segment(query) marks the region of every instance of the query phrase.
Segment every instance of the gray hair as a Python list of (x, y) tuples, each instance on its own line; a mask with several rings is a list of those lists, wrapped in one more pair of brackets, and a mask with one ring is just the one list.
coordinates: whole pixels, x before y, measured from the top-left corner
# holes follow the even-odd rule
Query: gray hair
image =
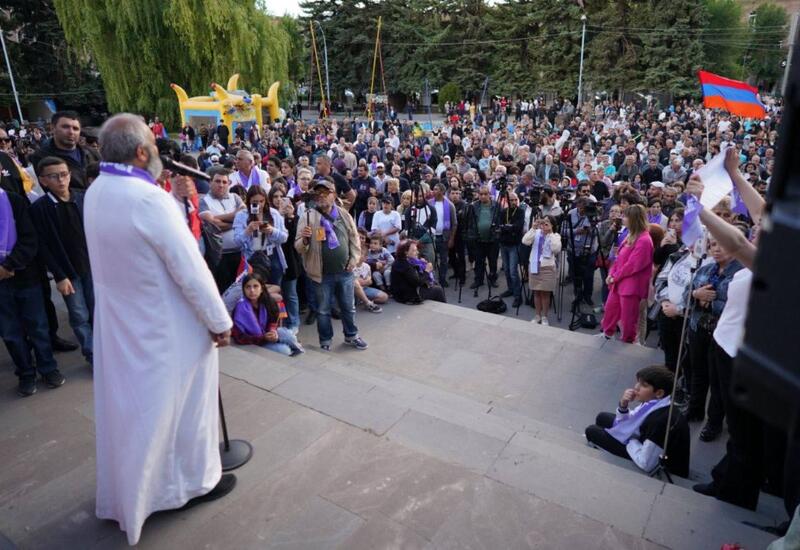
[(99, 137), (100, 150), (102, 159), (107, 162), (126, 163), (136, 158), (137, 147), (144, 146), (152, 143), (153, 135), (151, 131), (140, 116), (128, 113), (121, 113), (110, 118), (101, 127)]

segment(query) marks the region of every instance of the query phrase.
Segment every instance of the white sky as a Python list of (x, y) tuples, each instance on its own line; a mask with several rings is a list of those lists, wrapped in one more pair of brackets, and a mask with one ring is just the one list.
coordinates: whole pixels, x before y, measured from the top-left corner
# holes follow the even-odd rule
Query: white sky
[(281, 16), (288, 13), (290, 15), (296, 16), (300, 15), (299, 0), (268, 0), (266, 3), (268, 10), (273, 14), (277, 16)]

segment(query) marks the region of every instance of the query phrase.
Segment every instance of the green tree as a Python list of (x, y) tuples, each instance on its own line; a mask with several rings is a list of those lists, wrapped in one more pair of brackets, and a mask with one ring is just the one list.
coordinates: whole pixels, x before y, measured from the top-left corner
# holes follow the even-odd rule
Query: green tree
[[(34, 2), (27, 0), (3, 0), (0, 4), (0, 18), (17, 87), (22, 103), (38, 99), (54, 98), (60, 106), (79, 108), (104, 105), (105, 101), (102, 83), (93, 68), (90, 57), (76, 54), (68, 50), (65, 37), (56, 15), (52, 0), (41, 0)], [(10, 93), (1, 101), (9, 106), (14, 104)], [(4, 62), (0, 67), (4, 79), (8, 78)], [(10, 92), (10, 81), (5, 89)]]
[(745, 44), (745, 26), (742, 20), (742, 11), (741, 4), (736, 0), (704, 0), (704, 5), (707, 15), (707, 24), (702, 30), (702, 38), (705, 61), (704, 69), (730, 78), (739, 79), (744, 78), (741, 62)]
[(97, 2), (93, 0), (54, 0), (59, 20), (72, 47), (84, 54), (90, 53), (95, 60), (104, 84), (110, 109), (114, 111), (125, 110), (147, 114), (157, 114), (174, 127), (178, 118), (177, 100), (168, 84), (176, 82), (193, 95), (204, 95), (212, 81), (225, 84), (232, 73), (240, 73), (243, 87), (253, 92), (265, 93), (274, 80), (284, 81), (288, 78), (289, 37), (277, 22), (257, 8), (254, 0), (126, 0), (118, 2)]
[(458, 103), (463, 97), (461, 89), (457, 83), (453, 82), (447, 82), (439, 91), (438, 97), (440, 109), (444, 112), (444, 106), (446, 102), (454, 103)]
[(768, 2), (761, 5), (755, 10), (751, 28), (750, 40), (746, 49), (748, 69), (759, 87), (765, 89), (771, 89), (777, 82), (783, 72), (781, 61), (786, 58), (787, 51), (785, 45), (785, 41), (788, 31), (788, 15), (784, 7)]

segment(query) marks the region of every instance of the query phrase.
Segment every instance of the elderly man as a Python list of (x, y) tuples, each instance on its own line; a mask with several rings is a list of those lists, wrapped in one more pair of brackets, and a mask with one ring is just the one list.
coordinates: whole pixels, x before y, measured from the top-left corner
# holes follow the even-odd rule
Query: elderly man
[(472, 245), (475, 252), (475, 279), (470, 289), (476, 290), (483, 285), (486, 274), (486, 261), (489, 266), (488, 282), (493, 287), (497, 287), (497, 265), (499, 253), (499, 243), (497, 233), (497, 229), (500, 222), (500, 207), (491, 197), (490, 189), (486, 186), (482, 186), (478, 193), (478, 200), (474, 203), (469, 211), (467, 225), (468, 229), (467, 238)]
[(249, 151), (242, 149), (237, 152), (235, 159), (235, 165), (237, 170), (230, 174), (230, 185), (241, 185), (244, 189), (248, 189), (254, 185), (258, 185), (268, 192), (270, 188), (270, 178), (267, 173), (256, 166), (253, 154)]
[(664, 168), (661, 181), (666, 185), (669, 185), (676, 181), (683, 181), (687, 174), (687, 170), (682, 164), (681, 158), (677, 156), (671, 159), (670, 165)]
[(320, 347), (324, 351), (330, 351), (333, 337), (333, 329), (331, 321), (331, 301), (335, 298), (340, 312), (346, 344), (361, 350), (367, 349), (368, 345), (359, 335), (355, 320), (354, 286), (355, 282), (353, 272), (361, 256), (360, 242), (355, 223), (346, 210), (336, 204), (336, 188), (332, 178), (326, 176), (315, 181), (316, 207), (307, 211), (306, 215), (299, 218), (295, 248), (302, 257), (303, 265), (315, 292), (318, 306), (317, 323)]
[(216, 347), (229, 344), (231, 320), (195, 242), (182, 219), (176, 202), (154, 183), (162, 168), (153, 136), (140, 117), (122, 113), (106, 121), (99, 136), (104, 160), (100, 173), (85, 198), (85, 225), (96, 296), (94, 335), (95, 349), (94, 392), (97, 457), (97, 517), (117, 521), (132, 546), (138, 542), (144, 521), (155, 511), (174, 509), (224, 496), (233, 489), (236, 479), (232, 474), (222, 475), (218, 439), (218, 356)]
[(221, 233), (222, 256), (218, 264), (214, 268), (214, 278), (221, 294), (235, 281), (238, 268), (241, 261), (241, 249), (234, 240), (233, 223), (236, 214), (245, 207), (242, 200), (236, 193), (229, 193), (230, 181), (229, 182), (230, 171), (226, 168), (219, 166), (209, 169), (209, 174), (212, 178), (210, 185), (210, 191), (200, 202), (199, 216), (203, 220), (215, 226)]

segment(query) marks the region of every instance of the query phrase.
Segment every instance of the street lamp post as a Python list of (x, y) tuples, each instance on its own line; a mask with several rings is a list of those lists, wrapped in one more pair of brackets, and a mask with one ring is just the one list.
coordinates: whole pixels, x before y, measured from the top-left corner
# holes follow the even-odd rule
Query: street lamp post
[(321, 34), (323, 43), (323, 52), (325, 68), (326, 86), (326, 94), (329, 102), (331, 99), (329, 81), (328, 56), (326, 41), (324, 31), (320, 22), (315, 20)]
[(577, 95), (577, 111), (580, 112), (582, 101), (582, 80), (584, 60), (585, 39), (586, 27), (586, 15), (581, 15), (582, 27), (582, 34), (580, 56), (579, 77)]
[(18, 111), (20, 125), (23, 125), (23, 116), (12, 70), (8, 54), (4, 37), (4, 33), (2, 29), (0, 29), (0, 42), (2, 43), (2, 47), (13, 93)]

